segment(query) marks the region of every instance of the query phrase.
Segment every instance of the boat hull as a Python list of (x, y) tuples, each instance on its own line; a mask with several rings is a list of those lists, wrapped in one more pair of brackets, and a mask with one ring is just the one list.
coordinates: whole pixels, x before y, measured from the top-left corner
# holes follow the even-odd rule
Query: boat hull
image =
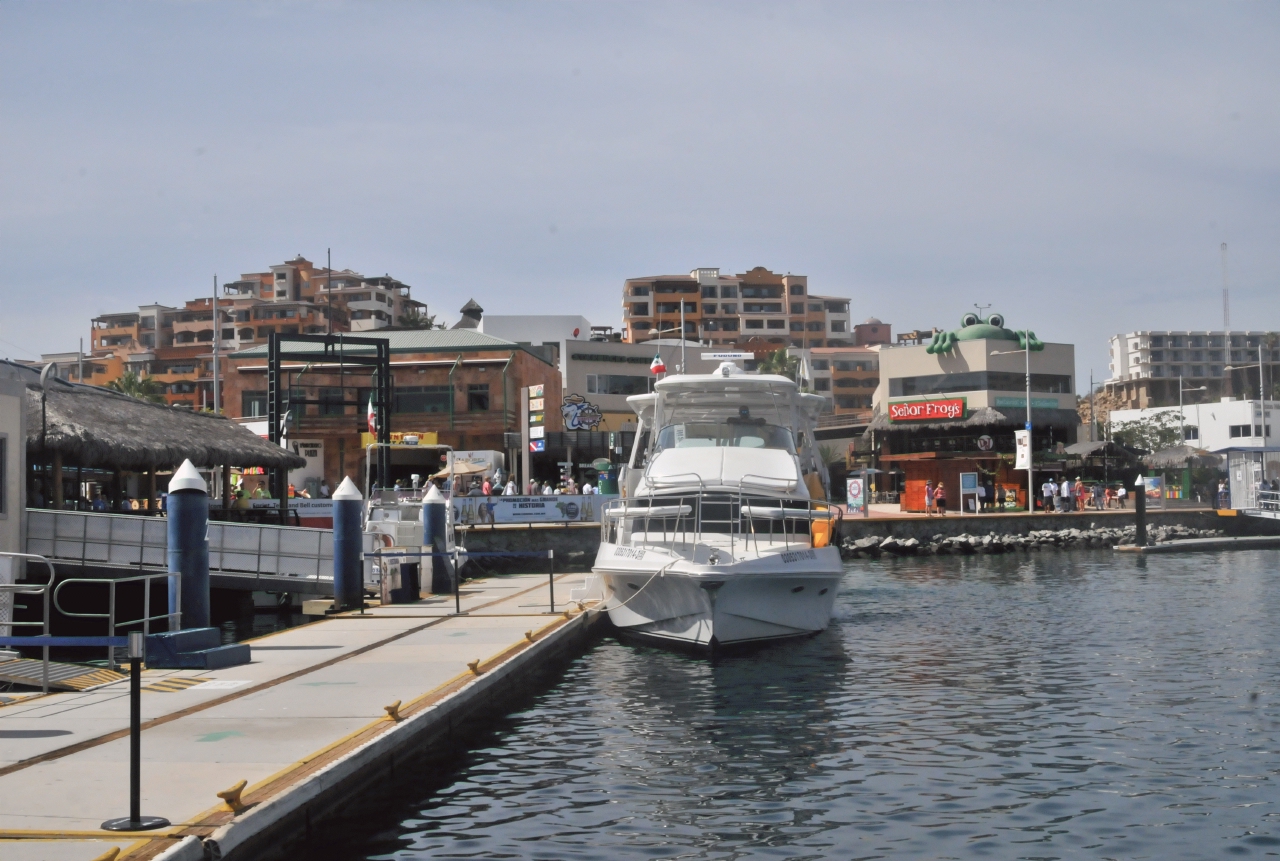
[[(614, 545), (602, 545), (594, 572), (601, 580), (610, 619), (620, 632), (695, 647), (708, 648), (810, 635), (827, 628), (843, 570), (836, 548), (801, 549), (748, 560), (732, 565), (699, 565), (650, 551), (621, 565)], [(622, 548), (623, 555), (631, 552), (631, 548)]]

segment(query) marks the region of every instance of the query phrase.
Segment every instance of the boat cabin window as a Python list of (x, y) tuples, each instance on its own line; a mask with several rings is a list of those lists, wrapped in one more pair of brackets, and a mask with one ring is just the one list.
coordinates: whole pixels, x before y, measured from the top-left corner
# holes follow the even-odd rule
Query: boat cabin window
[(796, 453), (792, 434), (789, 429), (765, 423), (764, 419), (732, 418), (722, 422), (691, 422), (668, 425), (659, 432), (657, 442), (658, 449), (678, 448), (717, 447), (766, 448), (784, 450), (792, 454)]

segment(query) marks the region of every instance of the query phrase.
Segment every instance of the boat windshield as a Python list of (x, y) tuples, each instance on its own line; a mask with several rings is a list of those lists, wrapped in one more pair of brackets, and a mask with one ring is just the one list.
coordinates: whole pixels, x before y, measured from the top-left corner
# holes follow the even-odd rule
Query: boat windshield
[(792, 431), (787, 428), (765, 423), (764, 419), (743, 419), (732, 418), (721, 422), (691, 422), (667, 425), (658, 433), (657, 448), (733, 447), (779, 449), (792, 454), (796, 453)]

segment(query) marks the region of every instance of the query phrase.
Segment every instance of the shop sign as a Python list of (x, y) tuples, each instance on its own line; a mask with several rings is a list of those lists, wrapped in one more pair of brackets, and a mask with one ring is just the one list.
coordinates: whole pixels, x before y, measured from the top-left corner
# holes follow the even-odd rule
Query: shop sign
[(618, 497), (595, 495), (550, 495), (538, 496), (453, 497), (450, 501), (455, 524), (479, 524), (539, 522), (599, 522), (601, 513), (607, 502)]
[(602, 419), (602, 413), (598, 406), (589, 402), (582, 396), (578, 394), (573, 394), (563, 399), (562, 412), (566, 430), (594, 430), (600, 423)]
[(992, 437), (985, 434), (977, 438), (977, 446), (980, 451), (987, 452), (992, 451), (994, 447), (994, 441)]
[[(1025, 397), (1004, 397), (996, 396), (994, 400), (994, 406), (998, 408), (1017, 408), (1026, 409), (1027, 402)], [(1056, 398), (1036, 398), (1032, 397), (1031, 402), (1032, 409), (1059, 409), (1059, 403)]]
[(542, 412), (545, 408), (545, 398), (532, 398), (529, 402), (529, 408), (530, 412)]
[(531, 453), (545, 452), (545, 439), (534, 439), (529, 442), (529, 449)]
[(542, 426), (529, 427), (529, 435), (531, 439), (536, 440), (545, 439), (545, 428)]
[(889, 403), (889, 416), (891, 421), (900, 422), (949, 420), (963, 419), (966, 411), (966, 398), (953, 398), (935, 400)]
[(540, 384), (529, 387), (529, 398), (532, 399), (540, 398), (544, 397), (544, 385)]

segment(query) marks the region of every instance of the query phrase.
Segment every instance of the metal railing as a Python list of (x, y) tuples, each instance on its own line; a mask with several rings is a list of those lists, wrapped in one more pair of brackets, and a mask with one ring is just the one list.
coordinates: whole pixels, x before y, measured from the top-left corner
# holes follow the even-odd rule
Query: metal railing
[(1269, 511), (1275, 511), (1280, 510), (1280, 491), (1258, 489), (1257, 494), (1257, 505), (1259, 509)]
[(705, 545), (709, 562), (718, 545), (724, 543), (729, 554), (736, 557), (739, 550), (760, 552), (762, 542), (767, 547), (780, 543), (784, 549), (813, 547), (813, 522), (832, 521), (842, 516), (840, 510), (823, 501), (748, 494), (740, 491), (712, 492), (704, 491), (698, 493), (624, 498), (610, 501), (604, 508), (601, 538), (604, 543), (663, 549), (674, 554), (697, 557), (699, 547)]
[[(167, 518), (138, 518), (127, 515), (28, 509), (27, 551), (55, 561), (86, 566), (131, 569), (137, 571), (167, 571)], [(333, 541), (332, 530), (246, 523), (210, 522), (208, 528), (210, 574), (260, 579), (267, 576), (314, 582), (329, 582), (332, 578)], [(375, 535), (365, 534), (364, 550), (373, 550), (379, 541)]]
[[(34, 560), (44, 563), (49, 572), (49, 582), (42, 584), (18, 583), (0, 584), (0, 593), (7, 593), (11, 602), (17, 594), (38, 594), (43, 596), (42, 621), (26, 622), (15, 621), (11, 618), (0, 624), (0, 637), (9, 638), (13, 627), (41, 627), (41, 637), (49, 638), (51, 588), (55, 575), (53, 565), (45, 558), (36, 554), (8, 552), (0, 552), (0, 557), (15, 560)], [(42, 645), (42, 692), (47, 694), (49, 686), (49, 645)]]
[[(151, 588), (153, 580), (165, 580), (167, 588), (171, 588), (175, 591), (172, 600), (167, 602), (176, 607), (181, 607), (181, 576), (165, 573), (145, 574), (113, 579), (87, 578), (69, 578), (59, 583), (53, 591), (52, 606), (66, 617), (100, 618), (108, 620), (108, 636), (114, 636), (120, 627), (142, 624), (144, 634), (150, 634), (150, 621), (168, 620), (168, 631), (179, 631), (181, 610), (169, 611), (155, 615), (151, 614)], [(61, 591), (70, 584), (95, 584), (108, 586), (108, 611), (104, 613), (71, 612), (62, 607), (59, 600)], [(116, 621), (117, 597), (117, 587), (120, 583), (143, 582), (143, 613), (142, 618)], [(117, 665), (114, 646), (107, 646), (108, 668), (115, 669)]]

